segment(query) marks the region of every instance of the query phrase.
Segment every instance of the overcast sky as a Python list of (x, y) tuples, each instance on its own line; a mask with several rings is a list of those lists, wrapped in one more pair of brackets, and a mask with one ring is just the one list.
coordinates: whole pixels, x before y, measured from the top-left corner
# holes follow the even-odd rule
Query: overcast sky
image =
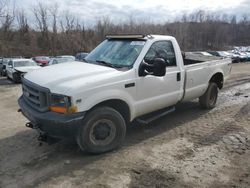
[(125, 21), (132, 17), (137, 20), (149, 20), (153, 22), (159, 23), (167, 21), (170, 21), (184, 13), (188, 13), (199, 10), (204, 10), (214, 12), (226, 13), (231, 14), (235, 14), (239, 16), (250, 13), (250, 0), (105, 0), (107, 1), (101, 0), (45, 0), (41, 1), (29, 0), (16, 0), (17, 7), (23, 7), (24, 9), (31, 10), (31, 7), (37, 4), (37, 2), (41, 2), (49, 6), (53, 6), (57, 3), (61, 12), (65, 12), (66, 10), (72, 15), (76, 16), (87, 24), (95, 23), (97, 19), (108, 16), (110, 19), (116, 22)]

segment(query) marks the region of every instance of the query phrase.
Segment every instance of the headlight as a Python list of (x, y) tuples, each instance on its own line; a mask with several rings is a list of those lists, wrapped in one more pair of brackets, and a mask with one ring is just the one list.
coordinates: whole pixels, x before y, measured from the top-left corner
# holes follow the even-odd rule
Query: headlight
[(73, 113), (77, 112), (77, 108), (76, 107), (71, 105), (71, 98), (67, 96), (56, 94), (51, 94), (50, 97), (50, 110), (54, 112), (61, 113), (65, 113), (63, 114), (69, 113)]

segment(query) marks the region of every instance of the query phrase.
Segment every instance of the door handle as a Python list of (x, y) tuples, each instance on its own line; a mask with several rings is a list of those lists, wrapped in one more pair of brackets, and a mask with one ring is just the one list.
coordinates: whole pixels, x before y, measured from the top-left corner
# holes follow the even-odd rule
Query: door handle
[(179, 71), (177, 74), (177, 82), (181, 80), (181, 73)]

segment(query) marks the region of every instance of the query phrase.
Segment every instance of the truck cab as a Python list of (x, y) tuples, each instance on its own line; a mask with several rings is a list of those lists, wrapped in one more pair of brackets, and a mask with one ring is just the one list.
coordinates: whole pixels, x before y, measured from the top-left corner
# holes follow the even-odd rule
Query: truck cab
[(114, 149), (120, 146), (125, 138), (126, 130), (126, 126), (135, 120), (139, 120), (151, 113), (159, 110), (166, 109), (165, 114), (173, 111), (175, 105), (184, 100), (200, 99), (200, 105), (204, 108), (214, 108), (216, 104), (218, 89), (223, 88), (223, 83), (228, 76), (231, 70), (230, 61), (217, 59), (212, 61), (192, 60), (184, 60), (179, 46), (175, 38), (170, 36), (154, 35), (110, 35), (86, 57), (84, 62), (66, 63), (48, 67), (26, 74), (22, 79), (23, 94), (19, 99), (19, 103), (22, 113), (31, 121), (26, 125), (32, 128), (36, 128), (40, 133), (46, 137), (74, 137), (81, 149), (85, 150), (92, 153), (103, 153)]

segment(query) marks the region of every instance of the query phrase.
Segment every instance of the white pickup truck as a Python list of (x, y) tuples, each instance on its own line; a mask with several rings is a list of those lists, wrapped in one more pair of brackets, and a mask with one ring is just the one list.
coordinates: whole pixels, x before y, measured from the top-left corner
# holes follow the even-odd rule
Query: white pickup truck
[[(224, 82), (229, 76), (231, 69), (231, 61), (227, 59), (213, 60), (204, 62), (190, 59), (184, 59), (179, 46), (175, 38), (170, 36), (150, 35), (117, 35), (113, 36), (109, 36), (86, 57), (84, 62), (66, 63), (48, 67), (28, 73), (23, 77), (22, 82), (23, 94), (18, 100), (21, 112), (31, 121), (25, 125), (28, 127), (37, 129), (41, 135), (40, 139), (45, 141), (46, 138), (57, 137), (74, 137), (81, 149), (93, 153), (100, 153), (109, 151), (114, 149), (121, 145), (124, 139), (126, 132), (126, 126), (131, 122), (135, 120), (146, 123), (155, 119), (155, 118), (173, 111), (176, 104), (180, 102), (199, 98), (199, 102), (202, 107), (208, 109), (214, 108), (217, 100), (218, 90), (222, 88)], [(160, 112), (155, 116), (149, 115), (156, 111)]]

